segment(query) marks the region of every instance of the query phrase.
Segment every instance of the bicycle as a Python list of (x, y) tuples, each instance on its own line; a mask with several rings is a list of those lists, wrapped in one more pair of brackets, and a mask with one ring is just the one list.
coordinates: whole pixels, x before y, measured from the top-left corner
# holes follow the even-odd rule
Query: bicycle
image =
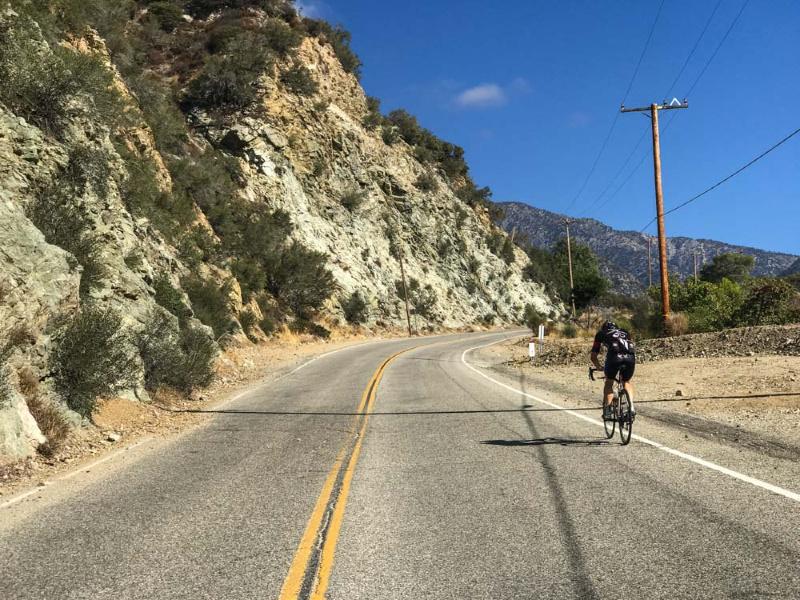
[[(622, 445), (627, 445), (630, 441), (632, 433), (632, 427), (635, 416), (632, 399), (625, 388), (620, 373), (614, 380), (615, 384), (613, 391), (612, 411), (613, 419), (603, 419), (605, 432), (608, 440), (613, 437), (617, 423), (619, 424), (619, 431)], [(594, 373), (598, 371), (602, 372), (604, 370), (591, 367), (589, 369), (589, 378), (595, 382)]]

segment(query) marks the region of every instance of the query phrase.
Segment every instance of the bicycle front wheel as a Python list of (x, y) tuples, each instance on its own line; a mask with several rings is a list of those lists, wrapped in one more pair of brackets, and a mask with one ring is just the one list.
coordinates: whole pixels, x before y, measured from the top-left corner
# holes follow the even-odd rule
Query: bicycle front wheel
[(621, 441), (623, 445), (627, 445), (630, 441), (632, 433), (632, 426), (633, 420), (632, 411), (632, 407), (629, 395), (627, 391), (623, 389), (620, 391), (619, 398), (619, 421), (620, 429), (619, 429)]

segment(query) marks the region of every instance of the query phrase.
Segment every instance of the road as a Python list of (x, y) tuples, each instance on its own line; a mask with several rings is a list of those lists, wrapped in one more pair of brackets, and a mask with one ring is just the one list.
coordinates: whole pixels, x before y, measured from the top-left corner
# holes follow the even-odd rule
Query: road
[[(0, 597), (12, 599), (171, 598), (476, 599), (579, 598), (798, 598), (800, 586), (800, 497), (783, 475), (799, 468), (774, 458), (746, 455), (671, 431), (665, 424), (637, 418), (635, 432), (663, 447), (635, 439), (624, 448), (617, 438), (607, 441), (595, 422), (600, 411), (567, 412), (542, 402), (523, 380), (481, 366), (480, 352), (468, 349), (509, 337), (508, 332), (380, 342), (348, 348), (315, 361), (283, 379), (254, 390), (210, 416), (206, 424), (172, 440), (140, 449), (16, 504), (0, 510)], [(710, 460), (731, 470), (725, 473), (685, 457)], [(746, 477), (770, 483), (786, 495), (763, 488)]]

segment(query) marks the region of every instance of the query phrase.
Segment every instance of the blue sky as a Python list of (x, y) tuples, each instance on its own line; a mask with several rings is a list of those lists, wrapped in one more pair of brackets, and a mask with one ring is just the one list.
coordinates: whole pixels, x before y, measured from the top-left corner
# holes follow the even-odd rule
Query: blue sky
[[(570, 209), (610, 128), (647, 37), (659, 3), (636, 0), (562, 1), (409, 0), (391, 3), (362, 0), (306, 0), (300, 3), (308, 14), (341, 23), (353, 33), (353, 46), (364, 62), (362, 82), (367, 92), (382, 99), (384, 111), (403, 106), (438, 136), (463, 146), (476, 183), (492, 187), (495, 200), (517, 200), (555, 211), (597, 218), (617, 228), (640, 230), (654, 215), (654, 201), (649, 134), (619, 178), (613, 180), (644, 131), (649, 133), (650, 121), (639, 114), (620, 114), (608, 144), (582, 194)], [(800, 115), (794, 106), (800, 97), (800, 3), (796, 0), (750, 0), (736, 25), (689, 97), (690, 109), (661, 113), (665, 205), (669, 208), (698, 193), (754, 158), (800, 125)], [(800, 254), (800, 134), (735, 179), (667, 218), (667, 234), (707, 238)], [(673, 96), (684, 97), (742, 7), (745, 0), (722, 0), (703, 39), (674, 89), (669, 89), (719, 0), (667, 0), (625, 105), (641, 106)], [(626, 184), (609, 199), (633, 170)]]

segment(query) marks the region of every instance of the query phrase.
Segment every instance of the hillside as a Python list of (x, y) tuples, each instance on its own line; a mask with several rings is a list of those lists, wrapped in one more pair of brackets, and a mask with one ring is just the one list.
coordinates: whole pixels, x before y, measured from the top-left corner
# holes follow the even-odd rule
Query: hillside
[[(412, 312), (420, 329), (520, 322), (526, 303), (545, 313), (559, 310), (537, 284), (522, 277), (527, 258), (491, 221), (486, 195), (471, 182), (462, 151), (422, 130), (385, 120), (358, 83), (359, 61), (348, 47), (349, 34), (319, 21), (304, 19), (284, 0), (161, 2), (110, 1), (33, 3), (20, 0), (0, 5), (0, 401), (0, 455), (26, 454), (44, 439), (26, 404), (35, 396), (74, 420), (89, 415), (98, 395), (122, 395), (143, 399), (164, 384), (187, 392), (211, 380), (203, 364), (222, 346), (263, 342), (283, 328), (326, 335), (329, 327), (360, 323), (370, 328), (399, 327), (405, 323), (401, 266), (403, 260)], [(176, 379), (187, 368), (197, 377)]]
[[(601, 266), (618, 291), (633, 292), (642, 290), (648, 283), (647, 259), (648, 253), (648, 237), (640, 232), (618, 230), (593, 219), (573, 219), (570, 230), (575, 239), (588, 245), (601, 259)], [(722, 253), (741, 253), (751, 255), (755, 258), (754, 275), (783, 275), (793, 264), (800, 269), (800, 260), (797, 256), (724, 243), (719, 241), (681, 237), (669, 237), (667, 244), (668, 264), (672, 273), (685, 278), (693, 273), (695, 252), (701, 265)], [(516, 202), (499, 203), (506, 213), (501, 224), (508, 232), (515, 230), (537, 247), (550, 247), (565, 235), (563, 215)], [(654, 280), (658, 277), (657, 247), (653, 242), (652, 249)]]

